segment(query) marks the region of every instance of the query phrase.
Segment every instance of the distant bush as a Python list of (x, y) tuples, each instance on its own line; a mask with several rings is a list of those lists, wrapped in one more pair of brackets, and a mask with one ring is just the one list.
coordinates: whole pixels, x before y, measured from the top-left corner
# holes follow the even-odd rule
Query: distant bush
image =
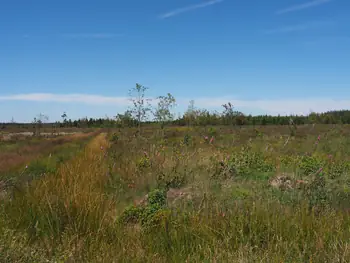
[(321, 207), (326, 205), (329, 204), (330, 200), (330, 196), (328, 192), (329, 189), (326, 186), (326, 181), (324, 176), (317, 175), (315, 179), (310, 183), (306, 189), (306, 195), (308, 199), (310, 208), (313, 207)]
[(159, 186), (159, 187), (163, 187), (167, 189), (172, 188), (179, 188), (186, 184), (187, 180), (187, 175), (185, 172), (175, 171), (171, 171), (171, 172), (164, 174), (166, 173), (160, 173), (157, 177), (157, 182)]
[(307, 175), (315, 174), (318, 170), (324, 166), (323, 161), (319, 158), (318, 158), (311, 156), (303, 156), (301, 157), (300, 158), (300, 162), (299, 167), (301, 171), (302, 175), (309, 176)]
[(210, 137), (214, 137), (217, 136), (217, 129), (214, 127), (209, 127), (208, 132), (208, 133)]
[(184, 139), (183, 137), (183, 141), (184, 145), (189, 146), (191, 141), (191, 136), (189, 134), (185, 134)]
[[(53, 173), (56, 171), (56, 165), (57, 164), (48, 162), (48, 160), (39, 160), (32, 162), (25, 171), (25, 175), (29, 175), (34, 178), (40, 176), (44, 174)], [(58, 155), (57, 160), (57, 162), (60, 163), (60, 160)]]
[(113, 133), (110, 140), (111, 142), (115, 142), (119, 140), (119, 137), (117, 133)]
[(247, 189), (237, 186), (236, 186), (232, 188), (232, 197), (236, 200), (241, 200), (246, 199), (252, 195), (251, 191)]
[(255, 152), (248, 148), (250, 147), (243, 147), (240, 152), (235, 152), (232, 156), (228, 163), (229, 169), (238, 175), (247, 175), (253, 172), (271, 172), (275, 170), (275, 166), (271, 163), (267, 161), (267, 160), (261, 152)]
[(338, 161), (336, 162), (332, 162), (327, 165), (324, 170), (328, 178), (333, 179), (339, 178), (340, 177), (349, 173), (349, 164), (346, 162), (342, 162)]

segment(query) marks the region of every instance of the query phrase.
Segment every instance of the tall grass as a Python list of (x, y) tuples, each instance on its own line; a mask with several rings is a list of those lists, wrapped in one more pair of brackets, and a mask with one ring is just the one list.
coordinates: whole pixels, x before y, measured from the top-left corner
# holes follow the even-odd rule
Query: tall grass
[[(276, 136), (276, 132), (255, 137), (254, 132), (248, 137), (239, 131), (233, 134), (217, 131), (215, 138), (210, 144), (205, 138), (207, 130), (177, 131), (172, 128), (158, 134), (145, 129), (142, 137), (133, 137), (131, 130), (121, 130), (108, 137), (104, 134), (98, 135), (81, 154), (61, 165), (58, 171), (36, 180), (1, 206), (0, 233), (0, 258), (8, 262), (111, 262), (349, 262), (350, 220), (347, 210), (348, 161), (345, 156), (347, 149), (334, 147), (332, 143), (349, 143), (348, 139), (335, 132), (315, 147), (316, 136), (292, 137), (285, 146), (286, 136)], [(293, 180), (302, 179), (310, 181), (306, 189), (272, 189), (269, 185), (269, 179), (282, 173), (282, 169), (290, 174)], [(337, 156), (335, 162), (329, 161), (329, 154)], [(323, 174), (314, 174), (322, 165)], [(143, 198), (148, 192), (151, 199)], [(307, 150), (312, 155), (304, 155)]]
[(107, 178), (107, 165), (104, 163), (105, 153), (104, 149), (109, 145), (101, 134), (93, 140), (82, 154), (76, 158), (61, 166), (57, 172), (46, 176), (32, 182), (30, 186), (19, 191), (15, 192), (14, 199), (6, 204), (4, 209), (10, 223), (13, 227), (25, 230), (30, 241), (46, 242), (48, 246), (54, 248), (61, 239), (65, 232), (68, 231), (74, 235), (97, 235), (101, 233), (113, 223), (111, 212), (112, 203), (103, 193), (103, 186)]

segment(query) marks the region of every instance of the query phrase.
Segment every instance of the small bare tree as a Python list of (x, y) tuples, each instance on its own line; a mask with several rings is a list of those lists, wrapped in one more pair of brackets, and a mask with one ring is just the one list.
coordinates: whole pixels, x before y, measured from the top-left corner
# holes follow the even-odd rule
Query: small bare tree
[(234, 117), (234, 112), (233, 108), (234, 109), (233, 105), (229, 102), (227, 104), (221, 105), (224, 107), (223, 116), (226, 123), (227, 124), (232, 124), (232, 125), (234, 124), (234, 120), (235, 116)]
[(161, 126), (161, 129), (163, 129), (165, 125), (165, 123), (170, 121), (174, 119), (174, 116), (171, 111), (176, 105), (176, 99), (169, 93), (168, 92), (167, 96), (160, 96), (156, 99), (158, 99), (158, 105), (154, 113), (155, 120), (159, 122)]
[(145, 98), (145, 95), (146, 91), (150, 88), (148, 88), (137, 83), (135, 87), (129, 91), (130, 98), (131, 102), (132, 100), (133, 106), (130, 111), (135, 119), (137, 120), (138, 130), (139, 128), (139, 133), (141, 133), (141, 123), (147, 119), (147, 115), (151, 110), (150, 99)]
[(36, 136), (40, 136), (42, 125), (43, 127), (43, 124), (49, 120), (49, 118), (48, 116), (41, 113), (36, 117), (34, 117), (33, 123), (34, 125), (34, 129), (35, 127), (34, 134), (32, 135)]
[(184, 117), (189, 127), (190, 126), (195, 122), (197, 115), (196, 113), (195, 102), (196, 101), (192, 100), (189, 103), (189, 105), (187, 111), (185, 112)]
[(63, 125), (64, 127), (67, 121), (67, 115), (65, 111), (61, 116)]
[(62, 135), (63, 133), (65, 125), (66, 127), (67, 121), (67, 116), (66, 112), (62, 112), (64, 113), (61, 115), (62, 120), (62, 124), (58, 126), (62, 128), (61, 131), (62, 129)]
[(116, 119), (117, 125), (120, 127), (130, 127), (134, 125), (135, 121), (135, 120), (132, 115), (132, 113), (129, 109), (122, 114), (117, 114)]

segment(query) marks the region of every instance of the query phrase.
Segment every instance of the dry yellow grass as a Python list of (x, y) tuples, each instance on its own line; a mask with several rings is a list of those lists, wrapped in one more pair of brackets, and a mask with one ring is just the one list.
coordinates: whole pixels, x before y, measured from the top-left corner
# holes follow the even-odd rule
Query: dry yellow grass
[[(338, 146), (350, 144), (347, 136), (338, 141), (339, 131), (321, 142), (319, 152), (343, 156), (342, 166), (336, 166), (337, 170), (326, 170), (325, 181), (315, 179), (308, 191), (295, 188), (287, 190), (274, 189), (268, 186), (268, 179), (281, 171), (277, 168), (283, 160), (293, 169), (296, 161), (298, 166), (313, 170), (318, 169), (321, 162), (327, 168), (334, 167), (326, 157), (316, 155), (305, 158), (304, 151), (314, 149), (314, 136), (301, 139), (295, 138), (283, 149), (284, 139), (276, 136), (254, 137), (251, 141), (238, 134), (220, 133), (211, 145), (203, 140), (202, 132), (192, 131), (189, 143), (185, 144), (182, 134), (168, 140), (157, 136), (133, 137), (129, 129), (110, 134), (111, 146), (107, 140), (106, 134), (97, 135), (79, 155), (60, 166), (56, 173), (47, 175), (33, 181), (24, 192), (18, 193), (4, 208), (3, 232), (8, 238), (0, 237), (0, 252), (6, 253), (6, 262), (201, 262), (321, 262), (349, 262), (350, 218), (340, 207), (348, 207), (348, 188), (344, 188), (348, 180), (349, 168), (347, 158), (350, 150)], [(149, 199), (142, 205), (134, 206), (132, 201), (153, 193), (153, 198)], [(12, 229), (24, 237), (13, 242)], [(281, 162), (270, 162), (271, 156)], [(29, 259), (22, 259), (27, 254), (33, 256)], [(154, 195), (154, 193), (164, 193), (164, 205), (162, 195)], [(287, 163), (289, 157), (293, 158), (291, 164)], [(273, 152), (268, 151), (266, 145), (272, 148)], [(308, 174), (300, 177), (310, 179)]]
[[(34, 214), (40, 225), (45, 227), (44, 232), (53, 235), (59, 235), (62, 229), (69, 229), (74, 232), (81, 233), (97, 233), (103, 229), (105, 225), (113, 223), (109, 215), (113, 204), (107, 198), (103, 191), (104, 185), (108, 179), (107, 175), (108, 167), (104, 161), (106, 152), (108, 145), (105, 134), (99, 134), (88, 144), (84, 152), (61, 166), (55, 174), (47, 175), (33, 182), (23, 197), (22, 202), (25, 198), (25, 208), (32, 210)], [(37, 219), (45, 210), (46, 217)]]
[(0, 153), (0, 173), (9, 171), (27, 163), (39, 157), (43, 154), (48, 153), (52, 151), (57, 147), (64, 144), (74, 141), (83, 140), (89, 138), (97, 133), (76, 133), (78, 134), (69, 135), (52, 139), (43, 139), (36, 144), (30, 145), (24, 145), (15, 151), (3, 152)]

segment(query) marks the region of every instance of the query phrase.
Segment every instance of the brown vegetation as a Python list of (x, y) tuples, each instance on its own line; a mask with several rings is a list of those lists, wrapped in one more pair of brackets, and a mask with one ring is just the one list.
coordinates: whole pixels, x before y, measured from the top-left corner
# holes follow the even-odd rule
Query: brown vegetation
[(27, 165), (25, 164), (39, 157), (44, 154), (48, 154), (52, 151), (57, 147), (64, 144), (77, 140), (82, 140), (92, 136), (96, 133), (92, 132), (90, 133), (78, 133), (71, 135), (64, 136), (53, 138), (42, 138), (37, 142), (33, 144), (29, 144), (23, 145), (13, 150), (0, 152), (0, 173), (6, 172), (17, 168), (22, 165)]

